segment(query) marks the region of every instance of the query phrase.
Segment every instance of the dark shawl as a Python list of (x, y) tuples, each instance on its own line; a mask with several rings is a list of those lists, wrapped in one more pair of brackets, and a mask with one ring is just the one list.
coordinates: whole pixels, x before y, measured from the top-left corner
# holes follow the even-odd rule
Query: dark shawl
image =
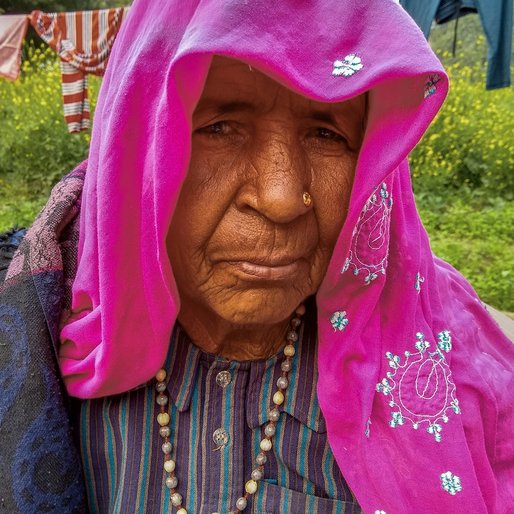
[(70, 421), (70, 402), (58, 372), (57, 357), (60, 316), (69, 309), (71, 286), (76, 270), (80, 201), (86, 165), (82, 163), (55, 186), (47, 203), (15, 251), (17, 233), (4, 234), (0, 262), (0, 512), (31, 514), (35, 513), (76, 514), (87, 512), (80, 456)]

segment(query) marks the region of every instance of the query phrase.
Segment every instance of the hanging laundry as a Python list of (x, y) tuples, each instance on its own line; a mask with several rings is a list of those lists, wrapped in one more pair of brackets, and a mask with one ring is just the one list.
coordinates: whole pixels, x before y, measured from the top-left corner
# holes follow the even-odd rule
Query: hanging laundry
[(65, 121), (69, 132), (78, 132), (90, 127), (90, 115), (88, 95), (88, 74), (103, 76), (111, 49), (128, 8), (114, 8), (101, 10), (64, 13), (44, 13), (40, 11), (33, 11), (30, 16), (31, 23), (40, 37), (60, 56), (61, 79)]
[(27, 15), (0, 15), (0, 75), (11, 80), (16, 80), (19, 74), (21, 59), (21, 49), (28, 25), (29, 21)]
[(471, 12), (478, 12), (486, 37), (488, 45), (488, 66), (486, 84), (486, 89), (493, 89), (507, 87), (511, 84), (511, 69), (513, 26), (513, 0), (400, 0), (400, 3), (414, 19), (424, 33), (427, 40), (430, 32), (432, 22), (435, 18), (437, 23), (444, 23), (462, 16)]

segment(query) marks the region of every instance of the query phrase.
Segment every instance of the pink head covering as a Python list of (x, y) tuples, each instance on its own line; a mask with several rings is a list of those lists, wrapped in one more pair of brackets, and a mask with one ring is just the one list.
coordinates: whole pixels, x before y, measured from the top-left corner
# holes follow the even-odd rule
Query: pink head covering
[(434, 258), (415, 207), (406, 158), (442, 104), (448, 85), (445, 73), (412, 20), (393, 0), (287, 1), (201, 1), (193, 2), (136, 0), (114, 46), (97, 107), (83, 197), (78, 269), (73, 288), (73, 314), (61, 332), (60, 366), (70, 395), (87, 398), (120, 393), (149, 380), (164, 360), (179, 301), (166, 249), (166, 235), (189, 160), (191, 115), (200, 96), (213, 53), (242, 59), (300, 94), (322, 101), (340, 101), (369, 90), (369, 110), (366, 134), (359, 157), (349, 211), (323, 284), (317, 294), (319, 335), (319, 401), (327, 423), (329, 440), (336, 460), (365, 513), (513, 512), (512, 393), (514, 350), (489, 317), (470, 286), (450, 266)]

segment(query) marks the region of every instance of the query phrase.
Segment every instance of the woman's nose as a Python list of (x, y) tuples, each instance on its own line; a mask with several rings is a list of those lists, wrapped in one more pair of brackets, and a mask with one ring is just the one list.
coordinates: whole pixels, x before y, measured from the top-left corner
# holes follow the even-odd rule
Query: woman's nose
[(304, 193), (308, 192), (310, 181), (310, 168), (300, 143), (276, 133), (274, 136), (263, 137), (260, 142), (254, 140), (254, 151), (248, 153), (246, 181), (240, 190), (236, 202), (237, 207), (242, 210), (250, 208), (276, 223), (288, 223), (308, 212), (313, 204), (305, 201)]

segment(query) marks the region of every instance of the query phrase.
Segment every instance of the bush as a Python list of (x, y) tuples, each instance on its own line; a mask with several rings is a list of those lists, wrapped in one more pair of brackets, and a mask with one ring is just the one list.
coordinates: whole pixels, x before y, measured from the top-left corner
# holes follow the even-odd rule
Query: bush
[(456, 194), (460, 190), (473, 191), (475, 198), (482, 197), (483, 202), (487, 203), (490, 197), (500, 197), (510, 200), (514, 200), (514, 88), (506, 88), (487, 92), (484, 87), (485, 79), (484, 70), (479, 64), (464, 67), (456, 63), (447, 67), (452, 82), (450, 92), (445, 104), (421, 142), (413, 151), (410, 159), (413, 176), (415, 191), (421, 198), (427, 195), (439, 195), (445, 197)]
[[(70, 135), (64, 121), (61, 95), (60, 72), (58, 57), (49, 47), (40, 48), (31, 45), (24, 48), (25, 59), (22, 65), (21, 76), (16, 82), (0, 79), (0, 183), (2, 194), (0, 201), (0, 226), (5, 227), (15, 222), (27, 224), (44, 202), (52, 185), (64, 174), (87, 156), (90, 132)], [(95, 104), (99, 82), (96, 77), (90, 77), (90, 86), (89, 90), (93, 110)]]
[(440, 257), (450, 263), (469, 279), (483, 301), (495, 307), (514, 313), (514, 257), (513, 253), (514, 243), (514, 203), (499, 199), (491, 200), (490, 206), (479, 209), (471, 197), (461, 196), (442, 209), (431, 208), (422, 202), (418, 202), (420, 214), (430, 235), (432, 250)]

